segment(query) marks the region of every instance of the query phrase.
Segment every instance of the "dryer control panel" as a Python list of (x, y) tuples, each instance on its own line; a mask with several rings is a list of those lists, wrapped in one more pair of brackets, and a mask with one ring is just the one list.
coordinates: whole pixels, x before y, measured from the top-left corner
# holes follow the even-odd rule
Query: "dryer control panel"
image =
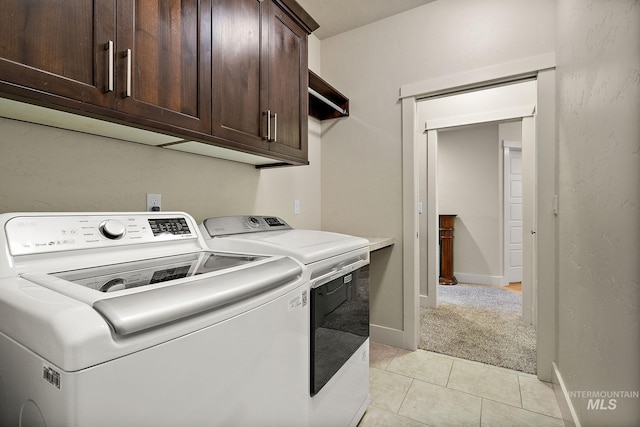
[(126, 245), (189, 239), (197, 239), (197, 226), (190, 217), (176, 213), (156, 213), (92, 214), (59, 214), (14, 216), (3, 224), (9, 250), (13, 256), (83, 249), (104, 248)]
[(229, 216), (225, 217), (214, 217), (207, 219), (203, 222), (203, 226), (206, 233), (210, 237), (217, 237), (227, 235), (231, 235), (266, 231), (285, 230), (293, 229), (285, 221), (280, 218), (273, 216)]

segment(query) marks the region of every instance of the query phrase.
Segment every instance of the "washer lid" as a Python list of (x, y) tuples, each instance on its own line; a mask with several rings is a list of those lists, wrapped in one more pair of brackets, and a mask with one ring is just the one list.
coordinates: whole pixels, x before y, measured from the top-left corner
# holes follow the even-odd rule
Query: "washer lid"
[(312, 230), (301, 230), (287, 229), (289, 230), (271, 231), (222, 236), (209, 239), (207, 242), (211, 250), (260, 254), (285, 255), (296, 259), (304, 264), (309, 264), (357, 250), (368, 250), (369, 241), (363, 238), (337, 233)]
[(292, 259), (284, 257), (257, 257), (251, 256), (203, 252), (192, 254), (92, 268), (47, 274), (37, 273), (24, 273), (22, 278), (92, 306), (107, 322), (117, 335), (126, 335), (172, 322), (221, 307), (236, 303), (298, 280), (302, 273), (302, 267)]
[(125, 335), (168, 323), (241, 301), (295, 281), (301, 274), (301, 267), (292, 260), (282, 257), (264, 264), (259, 268), (246, 269), (188, 283), (179, 287), (172, 286), (159, 288), (150, 291), (96, 301), (93, 306), (109, 323), (117, 334)]

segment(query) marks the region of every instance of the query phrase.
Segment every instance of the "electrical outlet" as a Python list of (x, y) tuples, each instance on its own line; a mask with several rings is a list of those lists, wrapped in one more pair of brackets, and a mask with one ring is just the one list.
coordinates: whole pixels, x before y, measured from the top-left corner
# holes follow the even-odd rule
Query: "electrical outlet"
[(294, 200), (294, 213), (295, 215), (299, 215), (300, 213), (300, 200), (296, 200), (298, 199)]
[(153, 193), (147, 193), (147, 199), (146, 197), (147, 203), (147, 211), (151, 212), (160, 211), (161, 209), (161, 194)]

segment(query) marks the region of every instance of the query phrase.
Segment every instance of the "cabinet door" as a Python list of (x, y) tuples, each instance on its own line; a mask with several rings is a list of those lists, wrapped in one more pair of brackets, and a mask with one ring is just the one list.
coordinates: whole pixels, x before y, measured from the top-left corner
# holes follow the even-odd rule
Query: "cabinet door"
[(267, 118), (264, 91), (266, 83), (263, 71), (265, 54), (264, 47), (268, 34), (266, 28), (262, 24), (265, 3), (261, 0), (213, 0), (213, 42), (212, 46), (213, 114), (213, 134), (222, 138), (262, 149), (268, 149), (268, 144), (265, 139)]
[(211, 18), (211, 0), (187, 0), (175, 1), (153, 0), (119, 0), (117, 19), (117, 110), (167, 124), (210, 134), (211, 112), (210, 104), (211, 92), (210, 80)]
[(285, 155), (307, 160), (308, 116), (308, 89), (307, 34), (293, 19), (271, 1), (271, 8), (269, 30), (268, 99), (267, 103), (271, 111), (277, 113), (277, 121), (275, 141), (270, 143), (270, 150)]
[(68, 0), (64, 1), (52, 0), (27, 1), (22, 0), (3, 0), (0, 9), (0, 80), (33, 89), (33, 98), (38, 99), (47, 93), (75, 100), (113, 108), (115, 100), (112, 92), (108, 92), (109, 60), (109, 41), (115, 42), (115, 0)]

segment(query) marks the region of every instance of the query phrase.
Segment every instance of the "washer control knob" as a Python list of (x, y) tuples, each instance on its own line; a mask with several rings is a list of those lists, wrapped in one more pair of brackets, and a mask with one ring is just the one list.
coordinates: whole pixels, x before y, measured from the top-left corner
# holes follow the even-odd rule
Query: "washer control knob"
[(107, 238), (113, 240), (120, 239), (125, 235), (126, 231), (125, 225), (121, 222), (117, 220), (105, 220), (100, 224), (99, 229), (102, 235)]
[(253, 227), (259, 227), (260, 225), (259, 219), (255, 217), (249, 217), (248, 222), (249, 220), (249, 225)]

